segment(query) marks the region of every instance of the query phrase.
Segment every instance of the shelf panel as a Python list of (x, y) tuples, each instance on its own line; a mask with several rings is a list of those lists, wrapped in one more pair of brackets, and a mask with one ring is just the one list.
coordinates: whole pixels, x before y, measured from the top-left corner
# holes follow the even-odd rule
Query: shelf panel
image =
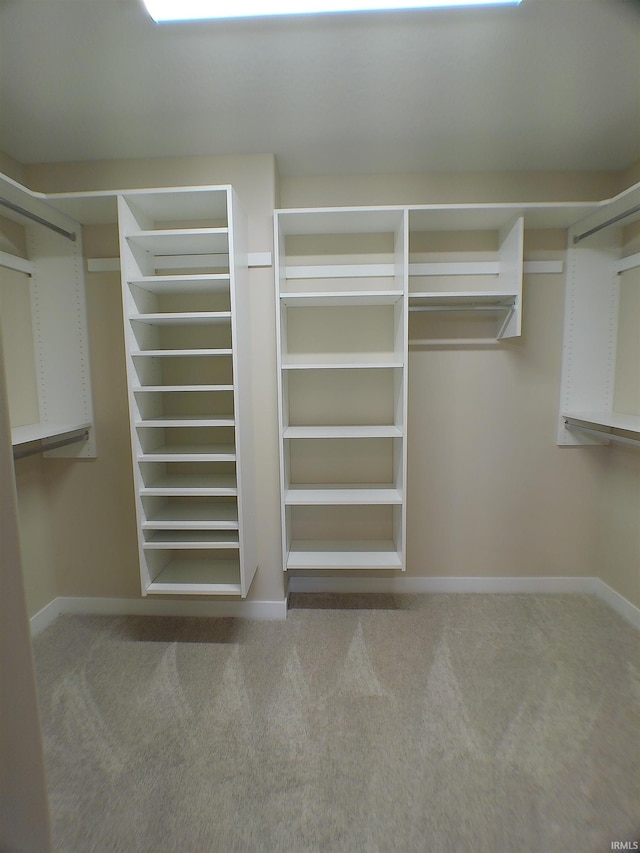
[(146, 231), (128, 235), (126, 239), (129, 243), (157, 256), (208, 254), (218, 254), (228, 252), (228, 228), (189, 228)]
[(517, 294), (493, 291), (474, 292), (470, 291), (461, 291), (457, 292), (409, 292), (409, 307), (422, 304), (442, 306), (475, 305), (503, 307), (507, 308), (511, 306), (517, 298)]
[(135, 422), (136, 427), (156, 428), (175, 427), (231, 427), (235, 425), (235, 420), (233, 416), (203, 417), (197, 416), (188, 417), (186, 416), (181, 416), (179, 417), (160, 417), (142, 420)]
[(167, 462), (171, 461), (182, 462), (231, 462), (236, 461), (236, 454), (235, 445), (164, 445), (147, 452), (138, 454), (137, 458), (138, 462)]
[(132, 389), (134, 393), (141, 393), (196, 392), (233, 392), (234, 388), (233, 385), (148, 385), (146, 386), (137, 386)]
[(130, 354), (132, 358), (145, 357), (182, 357), (205, 356), (214, 357), (231, 356), (233, 352), (231, 348), (223, 348), (221, 349), (169, 349), (147, 350), (132, 350)]
[(399, 490), (386, 484), (346, 485), (316, 485), (292, 486), (285, 493), (284, 500), (285, 506), (358, 505), (402, 505), (402, 495)]
[(237, 530), (213, 531), (209, 529), (194, 530), (190, 529), (156, 529), (148, 535), (144, 544), (144, 550), (164, 550), (172, 548), (183, 550), (198, 549), (198, 550), (233, 549), (239, 549), (239, 538)]
[(12, 445), (15, 447), (35, 441), (57, 438), (62, 438), (68, 435), (88, 429), (92, 426), (91, 422), (83, 422), (79, 423), (54, 424), (40, 423), (35, 423), (11, 428), (12, 440)]
[(129, 315), (129, 320), (133, 322), (140, 322), (155, 326), (166, 325), (178, 326), (179, 325), (211, 325), (227, 323), (231, 321), (231, 311), (225, 311), (223, 312), (173, 312), (138, 314), (133, 314)]
[(283, 439), (311, 439), (316, 438), (320, 439), (335, 438), (403, 438), (403, 433), (400, 428), (392, 425), (369, 426), (365, 425), (351, 425), (347, 426), (288, 426), (283, 430)]
[(185, 274), (172, 276), (167, 275), (157, 276), (147, 276), (128, 279), (128, 284), (141, 288), (155, 294), (192, 294), (199, 293), (228, 292), (230, 285), (230, 276), (226, 274), (206, 274), (200, 275)]
[(336, 291), (332, 292), (309, 292), (281, 293), (280, 297), (281, 305), (298, 308), (307, 307), (331, 307), (371, 305), (376, 306), (393, 305), (400, 301), (404, 295), (402, 291), (357, 291), (343, 292)]
[(400, 357), (392, 353), (338, 353), (329, 355), (325, 353), (318, 354), (306, 353), (293, 356), (289, 354), (284, 356), (281, 366), (283, 370), (314, 370), (337, 369), (390, 369), (400, 369), (405, 365)]
[(188, 504), (169, 501), (142, 522), (142, 528), (146, 530), (239, 530), (237, 503), (216, 503), (192, 500)]
[(148, 593), (222, 595), (220, 594), (241, 595), (240, 573), (239, 564), (235, 561), (220, 561), (214, 560), (208, 561), (182, 560), (174, 557), (147, 587)]
[(238, 493), (235, 477), (222, 475), (216, 476), (205, 474), (184, 474), (161, 477), (153, 483), (140, 489), (140, 496), (216, 496), (235, 497)]
[(287, 560), (287, 569), (402, 569), (401, 557), (392, 541), (327, 541), (293, 540)]
[(586, 412), (575, 412), (563, 413), (562, 417), (574, 421), (578, 421), (603, 427), (633, 432), (640, 434), (640, 415), (612, 412)]

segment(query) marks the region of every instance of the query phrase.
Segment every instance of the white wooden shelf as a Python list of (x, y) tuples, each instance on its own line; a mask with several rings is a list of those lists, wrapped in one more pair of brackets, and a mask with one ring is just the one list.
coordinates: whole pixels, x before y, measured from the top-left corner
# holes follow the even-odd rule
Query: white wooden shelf
[(141, 526), (143, 530), (239, 530), (238, 512), (237, 503), (214, 503), (204, 500), (190, 499), (187, 504), (169, 500), (160, 507), (147, 515)]
[(230, 415), (225, 416), (178, 416), (173, 417), (167, 416), (161, 416), (134, 421), (134, 426), (146, 428), (166, 428), (189, 427), (230, 427), (235, 425), (235, 418)]
[(89, 422), (79, 422), (81, 423), (50, 424), (44, 423), (30, 424), (12, 428), (12, 443), (14, 447), (36, 441), (44, 441), (48, 439), (55, 439), (67, 437), (74, 433), (89, 429), (93, 425)]
[(424, 305), (430, 305), (450, 307), (465, 306), (472, 308), (476, 306), (488, 306), (500, 309), (512, 307), (519, 294), (492, 291), (480, 292), (471, 291), (449, 292), (424, 292), (414, 291), (409, 293), (409, 307)]
[(139, 489), (141, 496), (219, 496), (223, 497), (236, 496), (238, 492), (236, 480), (234, 476), (199, 474), (185, 474), (179, 475), (175, 474), (160, 477), (148, 485), (144, 485)]
[(284, 440), (297, 439), (319, 439), (372, 438), (403, 438), (403, 432), (400, 427), (392, 425), (346, 425), (342, 426), (331, 425), (327, 426), (285, 426), (282, 435)]
[(147, 452), (139, 453), (137, 457), (139, 462), (151, 462), (155, 461), (162, 462), (232, 462), (236, 460), (236, 454), (235, 445), (164, 445)]
[(374, 540), (358, 541), (325, 541), (293, 540), (287, 558), (286, 568), (290, 570), (337, 569), (392, 569), (397, 570), (402, 568), (402, 561), (396, 545), (391, 541)]
[(145, 550), (165, 550), (170, 547), (183, 550), (194, 550), (239, 549), (239, 539), (237, 531), (187, 530), (166, 530), (162, 529), (146, 534), (144, 546)]
[(130, 314), (129, 319), (133, 322), (139, 322), (157, 326), (164, 325), (204, 325), (220, 323), (229, 323), (231, 319), (231, 312), (191, 312), (177, 313), (173, 312), (159, 313), (148, 313)]
[(178, 595), (184, 594), (193, 595), (243, 595), (243, 588), (240, 579), (240, 567), (238, 561), (224, 560), (201, 560), (181, 559), (176, 557), (170, 561), (148, 585), (147, 593)]
[(280, 297), (281, 305), (294, 308), (337, 307), (360, 306), (364, 304), (374, 306), (394, 305), (404, 298), (404, 293), (400, 291), (364, 291), (306, 292), (281, 292)]
[(302, 354), (288, 354), (281, 364), (281, 370), (295, 370), (372, 369), (401, 369), (405, 366), (403, 360), (393, 353), (306, 353)]
[(176, 255), (215, 254), (227, 252), (228, 243), (228, 228), (194, 228), (192, 229), (176, 229), (145, 231), (127, 235), (127, 241), (149, 253), (158, 257)]
[(640, 415), (612, 412), (564, 412), (561, 417), (571, 421), (576, 421), (612, 429), (634, 432), (640, 435)]
[(230, 276), (226, 274), (213, 274), (193, 275), (195, 274), (145, 276), (128, 279), (129, 284), (155, 294), (183, 294), (228, 292), (230, 285)]
[(233, 392), (233, 385), (228, 385), (152, 385), (134, 386), (132, 389), (135, 394), (144, 393), (171, 393), (184, 392), (188, 393), (195, 392)]
[(189, 349), (157, 349), (143, 350), (132, 348), (130, 354), (132, 358), (147, 357), (147, 358), (166, 357), (178, 358), (185, 357), (199, 357), (203, 356), (212, 357), (228, 357), (233, 355), (233, 350), (229, 348), (211, 348)]
[(403, 501), (403, 496), (400, 490), (386, 485), (367, 484), (358, 486), (352, 485), (314, 485), (292, 486), (285, 492), (284, 501), (286, 506), (323, 506), (364, 505), (401, 505)]

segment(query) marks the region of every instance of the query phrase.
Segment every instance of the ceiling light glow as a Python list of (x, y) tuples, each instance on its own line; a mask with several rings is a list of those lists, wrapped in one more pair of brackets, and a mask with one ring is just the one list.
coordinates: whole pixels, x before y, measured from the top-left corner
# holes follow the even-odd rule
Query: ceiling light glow
[(220, 19), (328, 13), (339, 12), (404, 10), (433, 8), (508, 5), (518, 5), (524, 0), (395, 0), (314, 0), (230, 0), (160, 0), (143, 0), (150, 15), (156, 23), (176, 21)]

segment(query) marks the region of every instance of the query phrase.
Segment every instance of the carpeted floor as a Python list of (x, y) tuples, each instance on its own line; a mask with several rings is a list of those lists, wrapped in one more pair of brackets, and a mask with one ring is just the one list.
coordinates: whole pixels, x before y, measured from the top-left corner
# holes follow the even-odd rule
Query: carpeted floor
[(603, 604), (591, 596), (320, 596), (296, 595), (286, 622), (122, 617), (62, 617), (34, 640), (55, 846), (66, 853), (224, 853), (261, 851), (359, 853), (597, 853), (640, 838), (640, 634)]

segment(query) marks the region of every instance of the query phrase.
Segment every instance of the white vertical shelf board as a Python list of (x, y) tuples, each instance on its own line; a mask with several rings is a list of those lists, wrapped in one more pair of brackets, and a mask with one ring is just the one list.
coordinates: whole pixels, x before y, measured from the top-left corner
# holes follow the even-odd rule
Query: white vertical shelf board
[(499, 339), (521, 336), (522, 318), (521, 313), (523, 280), (524, 240), (524, 217), (519, 217), (511, 228), (504, 229), (500, 235), (500, 247), (499, 251), (500, 271), (498, 277), (499, 289), (507, 293), (515, 295), (515, 304), (513, 310), (507, 315), (504, 325), (497, 334)]
[(278, 411), (279, 425), (280, 487), (280, 512), (283, 570), (287, 569), (289, 558), (291, 539), (289, 532), (291, 525), (291, 509), (285, 505), (285, 497), (289, 481), (289, 444), (285, 437), (285, 433), (289, 425), (288, 408), (287, 380), (283, 375), (283, 352), (286, 346), (286, 308), (281, 304), (280, 295), (286, 292), (286, 253), (284, 227), (284, 215), (276, 211), (274, 218), (274, 253), (276, 320), (276, 344)]
[[(93, 416), (82, 246), (80, 226), (76, 226), (76, 238), (74, 242), (40, 225), (26, 224), (27, 246), (33, 268), (30, 285), (40, 419), (45, 428), (47, 424), (62, 425), (68, 424), (70, 429), (93, 421)], [(95, 432), (90, 429), (88, 441), (73, 444), (45, 454), (58, 457), (96, 457)]]
[(254, 502), (255, 487), (254, 480), (255, 463), (254, 458), (254, 439), (252, 429), (251, 346), (252, 340), (246, 223), (241, 211), (239, 201), (232, 188), (227, 188), (227, 212), (229, 228), (230, 289), (231, 304), (235, 424), (236, 458), (236, 473), (238, 492), (238, 515), (240, 534), (240, 574), (241, 596), (246, 596), (257, 569), (256, 518)]
[(134, 255), (125, 235), (134, 233), (143, 226), (150, 227), (151, 223), (147, 217), (141, 222), (136, 219), (129, 204), (127, 196), (117, 196), (119, 232), (124, 330), (130, 418), (130, 436), (134, 477), (138, 548), (142, 596), (146, 596), (151, 589), (154, 578), (150, 573), (144, 548), (144, 538), (143, 525), (145, 514), (142, 496), (144, 492), (144, 485), (138, 460), (144, 456), (143, 450), (135, 423), (136, 402), (134, 392), (138, 384), (138, 380), (132, 355), (139, 348), (128, 317), (137, 310), (128, 283), (130, 279), (153, 276), (155, 271), (149, 262), (144, 263), (144, 255)]
[(558, 443), (562, 445), (597, 444), (597, 440), (565, 428), (563, 414), (574, 412), (610, 412), (613, 398), (619, 293), (619, 284), (613, 266), (619, 255), (614, 232), (605, 229), (589, 238), (589, 242), (573, 245), (573, 236), (586, 229), (583, 223), (570, 230), (569, 237), (561, 381), (561, 398)]

